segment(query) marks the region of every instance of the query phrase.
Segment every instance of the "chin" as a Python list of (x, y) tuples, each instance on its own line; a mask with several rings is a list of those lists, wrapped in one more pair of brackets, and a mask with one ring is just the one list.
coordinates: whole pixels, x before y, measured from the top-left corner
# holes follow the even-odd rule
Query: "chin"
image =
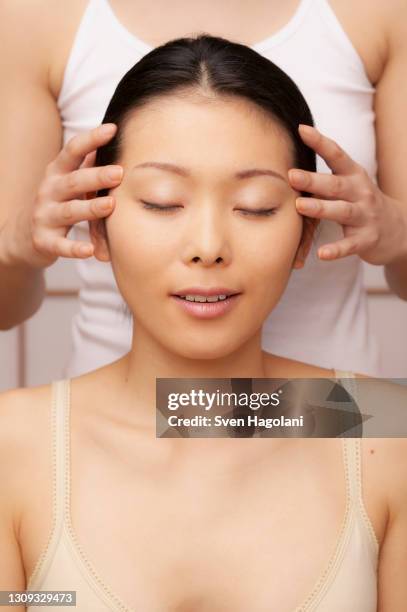
[(239, 349), (243, 345), (244, 341), (238, 341), (234, 337), (232, 343), (230, 339), (226, 339), (222, 341), (211, 338), (210, 334), (205, 334), (200, 340), (196, 339), (193, 343), (189, 342), (183, 342), (179, 339), (177, 343), (171, 347), (172, 352), (184, 358), (195, 360), (208, 360), (206, 361), (221, 359), (227, 357)]

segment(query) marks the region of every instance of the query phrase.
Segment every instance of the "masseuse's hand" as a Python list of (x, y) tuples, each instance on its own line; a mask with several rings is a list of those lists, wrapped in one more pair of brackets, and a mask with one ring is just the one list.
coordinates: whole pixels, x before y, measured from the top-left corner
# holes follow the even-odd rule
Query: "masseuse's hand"
[(78, 258), (87, 258), (93, 254), (93, 246), (91, 242), (83, 242), (72, 240), (66, 237), (72, 226), (78, 222), (92, 220), (108, 216), (113, 211), (115, 203), (112, 196), (94, 197), (99, 189), (116, 187), (121, 182), (122, 168), (116, 165), (100, 167), (93, 167), (97, 149), (109, 141), (115, 133), (117, 128), (114, 124), (106, 124), (79, 134), (70, 139), (52, 162), (48, 164), (44, 178), (40, 185), (33, 207), (27, 207), (23, 214), (25, 218), (19, 221), (20, 232), (13, 232), (19, 239), (19, 259), (33, 267), (45, 268), (55, 262), (59, 257)]
[(290, 185), (296, 190), (309, 192), (317, 197), (299, 197), (296, 202), (298, 213), (311, 217), (335, 221), (342, 226), (344, 235), (343, 239), (321, 246), (318, 250), (318, 257), (323, 260), (331, 260), (357, 254), (366, 262), (377, 265), (385, 265), (395, 260), (400, 256), (399, 245), (405, 242), (404, 236), (407, 230), (399, 201), (385, 195), (371, 179), (362, 166), (357, 163), (334, 141), (321, 134), (316, 128), (302, 125), (298, 129), (303, 142), (324, 159), (334, 174), (315, 173), (296, 169), (289, 170)]

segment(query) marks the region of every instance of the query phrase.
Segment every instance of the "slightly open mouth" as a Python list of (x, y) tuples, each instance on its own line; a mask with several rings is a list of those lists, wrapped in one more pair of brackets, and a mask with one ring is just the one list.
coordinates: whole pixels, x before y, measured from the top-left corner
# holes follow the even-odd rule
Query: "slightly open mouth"
[(228, 295), (211, 296), (203, 297), (198, 297), (186, 296), (175, 295), (173, 296), (189, 302), (202, 304), (209, 303), (215, 303), (225, 301), (234, 296), (239, 294), (232, 294)]
[(237, 293), (226, 296), (199, 296), (195, 299), (192, 299), (192, 296), (187, 296), (171, 295), (171, 296), (187, 314), (197, 318), (210, 319), (227, 313), (234, 305), (241, 294)]

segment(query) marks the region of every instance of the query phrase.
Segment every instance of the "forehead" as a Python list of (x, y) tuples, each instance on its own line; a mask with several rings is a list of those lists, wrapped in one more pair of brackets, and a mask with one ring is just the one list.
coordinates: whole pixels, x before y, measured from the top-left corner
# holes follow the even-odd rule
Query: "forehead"
[(273, 117), (253, 103), (242, 98), (234, 97), (208, 97), (200, 95), (176, 95), (158, 98), (133, 112), (129, 117), (122, 131), (121, 163), (140, 163), (147, 159), (154, 159), (168, 161), (191, 167), (196, 166), (216, 166), (228, 164), (229, 168), (238, 170), (242, 166), (246, 167), (255, 163), (272, 164), (281, 171), (287, 170), (293, 163), (293, 144), (287, 133)]

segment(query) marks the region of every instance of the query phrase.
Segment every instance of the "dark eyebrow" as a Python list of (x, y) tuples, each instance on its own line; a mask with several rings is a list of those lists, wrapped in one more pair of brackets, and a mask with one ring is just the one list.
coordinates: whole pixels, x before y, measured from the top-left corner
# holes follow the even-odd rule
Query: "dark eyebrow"
[[(187, 169), (171, 163), (150, 161), (139, 164), (133, 167), (132, 170), (139, 168), (146, 168), (151, 167), (166, 171), (171, 172), (184, 177), (189, 177), (190, 173)], [(268, 175), (282, 180), (287, 183), (286, 178), (279, 173), (270, 169), (253, 168), (237, 172), (233, 176), (234, 178), (241, 179), (252, 178), (252, 177)]]

